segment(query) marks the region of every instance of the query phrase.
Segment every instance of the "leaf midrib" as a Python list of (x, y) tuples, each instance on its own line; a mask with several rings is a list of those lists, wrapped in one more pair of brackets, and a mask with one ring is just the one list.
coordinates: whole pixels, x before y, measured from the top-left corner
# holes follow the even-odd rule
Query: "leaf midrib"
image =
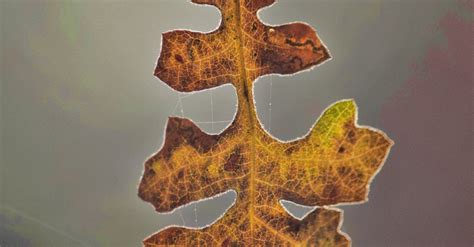
[[(238, 48), (239, 62), (240, 78), (243, 88), (239, 88), (237, 85), (237, 91), (239, 102), (238, 111), (242, 111), (241, 107), (244, 103), (248, 111), (244, 111), (248, 114), (250, 133), (254, 138), (256, 131), (255, 126), (255, 117), (252, 110), (253, 104), (253, 99), (252, 102), (249, 100), (253, 98), (253, 91), (252, 93), (251, 83), (249, 80), (246, 69), (246, 65), (244, 53), (243, 40), (243, 36), (241, 26), (242, 22), (241, 17), (241, 4), (240, 0), (233, 0), (236, 6), (235, 11), (237, 30), (237, 34), (239, 49)], [(251, 141), (250, 153), (251, 159), (250, 165), (249, 198), (250, 202), (249, 211), (250, 237), (253, 245), (254, 221), (254, 210), (253, 206), (255, 203), (255, 162), (256, 158), (255, 151), (256, 144), (255, 143), (255, 139), (250, 137)]]

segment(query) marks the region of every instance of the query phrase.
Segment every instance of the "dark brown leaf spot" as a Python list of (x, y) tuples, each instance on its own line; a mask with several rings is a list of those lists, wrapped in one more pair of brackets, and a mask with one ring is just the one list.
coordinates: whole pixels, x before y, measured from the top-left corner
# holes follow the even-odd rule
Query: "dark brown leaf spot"
[(244, 159), (244, 158), (241, 153), (241, 148), (239, 147), (237, 147), (231, 154), (224, 165), (224, 170), (227, 171), (236, 171), (240, 170), (240, 168)]
[(184, 61), (181, 55), (177, 54), (176, 53), (175, 58), (176, 60), (181, 63), (184, 63)]

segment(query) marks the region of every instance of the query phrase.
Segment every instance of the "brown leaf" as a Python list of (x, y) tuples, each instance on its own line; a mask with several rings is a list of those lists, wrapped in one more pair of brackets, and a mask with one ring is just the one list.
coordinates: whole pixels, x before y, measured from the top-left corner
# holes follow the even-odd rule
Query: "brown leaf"
[[(145, 246), (165, 245), (208, 246), (265, 246), (269, 245), (284, 246), (302, 245), (317, 246), (349, 246), (350, 239), (340, 232), (341, 212), (326, 206), (342, 203), (364, 202), (367, 197), (369, 183), (381, 166), (393, 142), (381, 131), (356, 126), (356, 105), (350, 100), (337, 102), (326, 110), (306, 137), (292, 142), (282, 143), (272, 138), (261, 126), (257, 119), (253, 98), (253, 81), (258, 77), (269, 73), (288, 74), (310, 68), (328, 59), (328, 52), (312, 28), (305, 24), (297, 23), (272, 27), (265, 25), (259, 21), (256, 14), (259, 9), (272, 4), (275, 0), (192, 0), (196, 3), (214, 5), (222, 12), (222, 22), (217, 30), (207, 34), (188, 31), (172, 31), (163, 35), (162, 51), (154, 74), (176, 90), (187, 92), (211, 88), (226, 83), (232, 83), (236, 88), (239, 102), (238, 111), (232, 125), (219, 135), (209, 135), (203, 132), (189, 119), (169, 117), (163, 148), (145, 163), (145, 169), (139, 188), (139, 196), (144, 200), (153, 204), (157, 212), (167, 212), (194, 201), (213, 196), (231, 189), (237, 192), (236, 202), (221, 219), (211, 226), (201, 229), (169, 228), (153, 235), (144, 241)], [(320, 206), (301, 221), (290, 216), (280, 205), (281, 198), (305, 205)]]

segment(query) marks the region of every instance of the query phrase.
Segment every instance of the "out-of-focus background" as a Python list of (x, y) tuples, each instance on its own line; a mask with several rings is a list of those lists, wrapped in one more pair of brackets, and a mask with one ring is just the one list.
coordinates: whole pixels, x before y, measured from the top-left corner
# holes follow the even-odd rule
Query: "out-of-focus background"
[[(139, 246), (142, 239), (168, 225), (204, 225), (213, 222), (234, 200), (235, 194), (230, 192), (217, 199), (190, 205), (171, 214), (159, 215), (136, 195), (144, 160), (161, 147), (167, 117), (172, 115), (190, 117), (209, 133), (217, 133), (227, 126), (235, 113), (237, 99), (231, 85), (196, 94), (181, 94), (172, 90), (152, 75), (160, 49), (161, 33), (175, 29), (211, 31), (218, 25), (220, 16), (216, 8), (199, 6), (183, 0), (91, 1), (2, 0), (1, 5), (1, 174), (0, 246)], [(311, 1), (282, 0), (259, 13), (263, 21), (274, 25), (301, 20), (315, 27), (334, 58), (316, 69), (289, 77), (270, 76), (259, 79), (255, 86), (255, 98), (260, 120), (274, 137), (289, 140), (305, 135), (323, 110), (339, 99), (354, 98), (359, 106), (359, 123), (383, 130), (396, 142), (384, 167), (372, 184), (368, 203), (342, 207), (345, 211), (343, 230), (353, 238), (353, 246), (393, 246), (408, 247), (441, 246), (468, 247), (474, 245), (472, 127), (473, 107), (473, 0), (317, 0)]]

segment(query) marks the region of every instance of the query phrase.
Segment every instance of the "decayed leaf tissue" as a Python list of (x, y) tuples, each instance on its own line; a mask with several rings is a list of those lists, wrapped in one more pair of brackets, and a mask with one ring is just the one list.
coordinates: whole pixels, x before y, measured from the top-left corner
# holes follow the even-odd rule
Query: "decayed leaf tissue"
[[(274, 0), (193, 0), (193, 3), (215, 5), (223, 15), (219, 29), (207, 34), (188, 31), (173, 31), (163, 34), (161, 55), (158, 60), (155, 75), (175, 90), (186, 92), (208, 89), (227, 83), (232, 83), (238, 94), (238, 109), (234, 120), (230, 126), (219, 135), (209, 135), (203, 132), (189, 119), (170, 117), (167, 124), (164, 143), (160, 151), (147, 160), (139, 189), (139, 197), (152, 204), (158, 212), (167, 212), (194, 201), (213, 196), (231, 189), (237, 191), (236, 203), (215, 223), (202, 229), (193, 229), (173, 227), (158, 232), (144, 240), (144, 246), (169, 245), (208, 246), (350, 246), (350, 238), (339, 230), (342, 219), (340, 210), (329, 207), (336, 204), (362, 202), (366, 201), (370, 182), (382, 165), (393, 143), (382, 131), (356, 125), (357, 107), (352, 100), (339, 101), (325, 110), (309, 134), (301, 139), (285, 143), (273, 139), (259, 123), (253, 99), (253, 81), (260, 76), (270, 74), (290, 74), (310, 68), (323, 62), (330, 58), (329, 52), (311, 27), (302, 23), (295, 23), (279, 26), (267, 26), (258, 19), (257, 10), (273, 4)], [(301, 220), (295, 219), (280, 205), (279, 200), (286, 200), (301, 204), (319, 207)]]

